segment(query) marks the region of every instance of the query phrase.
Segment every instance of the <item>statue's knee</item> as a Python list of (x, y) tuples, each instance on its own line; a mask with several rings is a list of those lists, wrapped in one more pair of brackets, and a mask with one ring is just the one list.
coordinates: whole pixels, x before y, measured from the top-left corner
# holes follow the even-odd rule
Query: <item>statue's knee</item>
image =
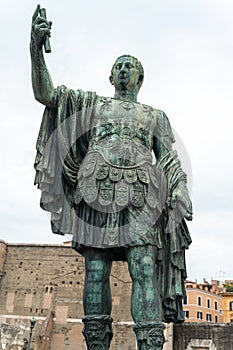
[(110, 272), (109, 268), (106, 263), (105, 261), (97, 260), (89, 260), (86, 264), (86, 273), (87, 279), (92, 281), (93, 282), (98, 282), (107, 280), (109, 276)]
[(146, 256), (142, 258), (142, 264), (141, 269), (143, 274), (145, 278), (149, 278), (149, 279), (154, 277), (155, 271), (155, 263), (154, 259), (150, 256)]
[(144, 256), (134, 260), (129, 266), (131, 276), (133, 281), (136, 282), (145, 282), (145, 280), (151, 280), (154, 278), (155, 272), (155, 262), (153, 258), (153, 257), (148, 256)]

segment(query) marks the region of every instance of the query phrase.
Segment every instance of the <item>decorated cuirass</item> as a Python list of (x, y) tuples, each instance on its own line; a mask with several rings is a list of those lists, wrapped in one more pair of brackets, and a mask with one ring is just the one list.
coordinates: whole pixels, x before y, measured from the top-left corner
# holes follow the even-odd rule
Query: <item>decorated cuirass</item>
[(145, 203), (154, 209), (158, 204), (158, 196), (155, 195), (159, 188), (154, 168), (152, 162), (153, 133), (156, 126), (156, 111), (151, 107), (137, 103), (119, 100), (112, 98), (103, 98), (99, 97), (95, 107), (94, 114), (93, 129), (92, 127), (88, 151), (82, 163), (78, 173), (78, 182), (75, 199), (77, 205), (82, 199), (89, 204), (96, 202), (101, 206), (108, 206), (114, 203), (120, 207), (124, 207), (130, 204), (138, 208), (143, 207)]
[(142, 104), (125, 101), (112, 98), (99, 98), (94, 112), (95, 116), (94, 120), (89, 149), (97, 151), (104, 157), (106, 161), (113, 165), (128, 167), (138, 165), (147, 161), (151, 163), (151, 154), (153, 139), (153, 134), (156, 124), (156, 113), (153, 108)]

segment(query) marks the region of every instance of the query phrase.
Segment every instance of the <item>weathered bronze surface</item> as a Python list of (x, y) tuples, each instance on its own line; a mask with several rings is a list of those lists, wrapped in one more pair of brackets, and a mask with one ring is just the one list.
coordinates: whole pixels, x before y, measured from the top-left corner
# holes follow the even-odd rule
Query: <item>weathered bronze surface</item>
[[(46, 20), (45, 11), (41, 11), (39, 5), (33, 16), (30, 49), (31, 53), (33, 90), (36, 100), (46, 106), (37, 143), (37, 155), (35, 163), (36, 174), (35, 183), (41, 190), (41, 207), (51, 213), (51, 223), (54, 234), (73, 234), (73, 248), (85, 256), (84, 319), (84, 334), (88, 349), (108, 349), (112, 338), (111, 321), (111, 293), (109, 279), (113, 260), (126, 260), (132, 280), (132, 292), (131, 309), (139, 349), (162, 349), (164, 341), (163, 322), (182, 322), (184, 318), (182, 308), (182, 300), (185, 295), (184, 280), (186, 276), (185, 250), (192, 242), (184, 219), (192, 220), (192, 207), (186, 184), (186, 176), (182, 169), (176, 152), (171, 148), (174, 139), (168, 118), (164, 112), (137, 102), (137, 96), (144, 77), (143, 67), (137, 59), (129, 55), (124, 55), (118, 58), (113, 65), (110, 80), (115, 89), (114, 98), (98, 96), (93, 92), (68, 89), (64, 86), (54, 88), (43, 54), (43, 45), (46, 52), (51, 52), (49, 38), (52, 24)], [(155, 155), (157, 164), (152, 164), (152, 151)]]

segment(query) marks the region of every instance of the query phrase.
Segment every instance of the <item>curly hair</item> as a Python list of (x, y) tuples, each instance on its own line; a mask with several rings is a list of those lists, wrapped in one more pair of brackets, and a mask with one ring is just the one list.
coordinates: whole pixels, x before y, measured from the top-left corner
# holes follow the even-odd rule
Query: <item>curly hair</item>
[[(136, 67), (138, 70), (140, 76), (141, 74), (144, 78), (144, 71), (143, 67), (141, 63), (137, 58), (133, 56), (128, 54), (124, 54), (124, 55), (119, 56), (115, 61), (112, 67), (111, 71), (111, 75), (113, 75), (113, 71), (114, 67), (119, 59), (124, 57), (128, 57), (132, 58), (135, 62), (136, 63)], [(140, 87), (143, 81), (143, 78), (141, 82), (141, 83), (139, 87)]]
[(135, 57), (131, 55), (123, 55), (119, 56), (113, 64), (111, 71), (111, 74), (113, 74), (113, 70), (116, 63), (120, 58), (125, 57), (130, 57), (136, 62), (136, 66), (139, 72), (139, 74), (140, 74), (144, 76), (144, 70), (142, 65), (140, 61)]

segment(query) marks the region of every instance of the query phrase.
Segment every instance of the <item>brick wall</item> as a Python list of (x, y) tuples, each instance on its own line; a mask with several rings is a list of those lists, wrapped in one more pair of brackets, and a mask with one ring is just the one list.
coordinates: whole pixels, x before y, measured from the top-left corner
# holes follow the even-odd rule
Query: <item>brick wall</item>
[[(28, 337), (29, 327), (29, 322), (31, 317), (35, 317), (37, 322), (33, 334), (34, 334), (33, 341), (38, 334), (50, 310), (55, 311), (50, 348), (53, 349), (71, 350), (73, 349), (78, 350), (85, 349), (82, 333), (82, 327), (81, 319), (83, 315), (82, 294), (84, 282), (84, 269), (83, 258), (70, 247), (63, 245), (51, 245), (7, 244), (7, 255), (3, 257), (5, 261), (4, 268), (4, 273), (1, 280), (0, 291), (0, 323), (15, 324), (19, 324), (26, 325), (26, 338)], [(131, 283), (126, 263), (119, 262), (113, 264), (111, 280), (111, 284), (113, 300), (113, 310), (112, 315), (114, 319), (114, 327), (115, 334), (111, 349), (115, 350), (122, 349), (124, 342), (124, 347), (130, 350), (136, 349), (136, 345), (134, 334), (132, 330), (132, 319), (130, 313), (130, 305)]]
[[(26, 326), (25, 338), (28, 338), (30, 321), (32, 317), (36, 317), (36, 324), (33, 334), (32, 342), (38, 344), (45, 343), (44, 348), (54, 350), (82, 350), (86, 348), (82, 333), (83, 326), (81, 320), (83, 315), (82, 294), (84, 282), (84, 264), (83, 257), (74, 251), (70, 246), (64, 245), (7, 244), (3, 276), (0, 285), (0, 323), (15, 324), (21, 324)], [(126, 350), (136, 350), (136, 340), (132, 328), (133, 323), (130, 312), (131, 279), (128, 272), (127, 263), (119, 262), (114, 262), (111, 275), (111, 284), (113, 308), (112, 312), (114, 336), (111, 345), (111, 350), (128, 349)], [(43, 334), (43, 328), (50, 311), (54, 311), (55, 315), (51, 331)], [(168, 343), (166, 349), (171, 349)], [(49, 339), (49, 345), (45, 342)]]
[(3, 275), (5, 262), (6, 256), (7, 246), (6, 242), (5, 242), (1, 240), (0, 241), (0, 279), (2, 275)]

